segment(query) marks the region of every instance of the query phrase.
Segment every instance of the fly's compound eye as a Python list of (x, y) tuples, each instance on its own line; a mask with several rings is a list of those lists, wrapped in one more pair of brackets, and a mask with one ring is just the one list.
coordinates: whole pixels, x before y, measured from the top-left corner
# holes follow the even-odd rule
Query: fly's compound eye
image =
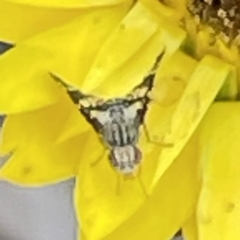
[(135, 158), (134, 162), (136, 165), (140, 163), (142, 158), (142, 153), (138, 148), (134, 146)]

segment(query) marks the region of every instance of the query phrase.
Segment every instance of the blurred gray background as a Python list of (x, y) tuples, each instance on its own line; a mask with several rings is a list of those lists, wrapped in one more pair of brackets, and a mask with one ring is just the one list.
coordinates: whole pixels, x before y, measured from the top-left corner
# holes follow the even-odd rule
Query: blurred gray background
[(5, 182), (0, 181), (0, 240), (76, 240), (76, 222), (73, 205), (73, 196), (74, 179), (57, 184), (41, 188), (34, 188), (34, 189), (18, 187)]
[[(0, 182), (0, 240), (77, 240), (76, 233), (77, 225), (74, 213), (72, 192), (74, 185), (74, 179), (54, 185), (35, 189), (17, 187), (5, 182)], [(176, 240), (182, 240), (181, 236), (173, 239)]]

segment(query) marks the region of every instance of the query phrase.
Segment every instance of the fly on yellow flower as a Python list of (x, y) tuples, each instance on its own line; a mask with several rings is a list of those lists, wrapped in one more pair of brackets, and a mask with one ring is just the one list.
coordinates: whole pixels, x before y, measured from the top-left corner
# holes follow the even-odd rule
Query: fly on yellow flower
[[(62, 11), (58, 19), (38, 26), (34, 32), (29, 24), (25, 34), (16, 35), (3, 29), (1, 38), (17, 42), (16, 46), (0, 57), (0, 112), (8, 115), (3, 127), (1, 146), (1, 154), (12, 154), (0, 171), (0, 178), (22, 185), (35, 186), (56, 182), (75, 176), (77, 180), (75, 191), (75, 203), (77, 216), (81, 225), (79, 232), (79, 239), (100, 240), (136, 239), (141, 240), (168, 240), (182, 227), (184, 232), (189, 239), (219, 240), (218, 235), (210, 236), (223, 221), (222, 212), (234, 213), (231, 221), (237, 221), (237, 187), (237, 176), (236, 142), (232, 141), (227, 145), (232, 151), (231, 157), (233, 165), (227, 165), (229, 158), (224, 148), (228, 139), (237, 139), (237, 135), (228, 129), (237, 127), (238, 113), (238, 103), (228, 108), (225, 104), (215, 104), (211, 107), (219, 92), (223, 93), (229, 84), (236, 81), (235, 69), (231, 61), (226, 62), (210, 52), (199, 51), (197, 43), (191, 45), (194, 35), (180, 23), (188, 9), (183, 1), (176, 4), (171, 0), (171, 6), (177, 6), (178, 11), (157, 1), (103, 0), (100, 4), (92, 0), (79, 2), (73, 0), (67, 4), (56, 4), (53, 0), (46, 5), (37, 1), (30, 6), (41, 15), (45, 11)], [(233, 176), (224, 187), (233, 190), (221, 194), (218, 182), (225, 166)], [(237, 239), (238, 233), (226, 231), (223, 239)], [(30, 3), (26, 0), (18, 10), (22, 14)], [(213, 213), (210, 208), (218, 196), (222, 202), (215, 205)], [(224, 157), (220, 170), (213, 168)], [(134, 173), (134, 177), (126, 179), (122, 176)], [(221, 113), (226, 117), (221, 125)], [(186, 51), (192, 49), (202, 54)], [(69, 19), (64, 15), (67, 10), (69, 14)], [(7, 0), (5, 4), (16, 4)], [(200, 40), (196, 34), (196, 43)], [(199, 235), (195, 227), (199, 226)]]

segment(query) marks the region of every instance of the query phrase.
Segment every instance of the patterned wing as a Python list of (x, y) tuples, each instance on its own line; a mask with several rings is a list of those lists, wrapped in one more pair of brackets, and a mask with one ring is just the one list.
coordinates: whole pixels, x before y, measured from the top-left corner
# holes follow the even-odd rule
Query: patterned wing
[[(138, 91), (138, 97), (145, 97), (149, 91), (153, 88), (154, 83), (154, 79), (158, 68), (163, 57), (165, 53), (165, 49), (161, 54), (158, 55), (155, 61), (153, 66), (149, 72), (144, 78), (142, 82), (133, 89), (132, 92), (133, 94), (136, 91)], [(139, 91), (140, 90), (142, 91)]]
[(74, 103), (78, 106), (79, 110), (88, 122), (92, 125), (95, 130), (95, 131), (100, 132), (102, 128), (102, 125), (94, 115), (93, 117), (93, 112), (99, 110), (100, 107), (103, 100), (92, 95), (87, 95), (83, 93), (78, 89), (72, 85), (68, 84), (59, 77), (53, 73), (49, 73), (52, 78), (57, 82), (61, 84), (66, 90), (68, 95)]
[(10, 43), (6, 42), (0, 41), (0, 54), (2, 54), (14, 47), (14, 45)]
[(127, 99), (130, 104), (136, 104), (136, 107), (138, 110), (139, 121), (141, 125), (142, 124), (147, 110), (147, 106), (150, 100), (148, 94), (152, 89), (154, 85), (154, 81), (156, 74), (157, 70), (164, 55), (165, 53), (165, 49), (156, 59), (152, 68), (149, 72), (148, 75), (146, 75), (141, 83), (135, 87), (133, 89), (127, 96)]

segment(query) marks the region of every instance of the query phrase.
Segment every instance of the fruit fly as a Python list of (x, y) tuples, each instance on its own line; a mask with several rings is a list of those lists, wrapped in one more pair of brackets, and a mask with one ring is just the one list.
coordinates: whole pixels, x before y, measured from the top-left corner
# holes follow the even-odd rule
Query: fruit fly
[(109, 151), (109, 155), (108, 155), (110, 163), (116, 170), (124, 175), (134, 175), (142, 159), (142, 153), (138, 146), (140, 126), (144, 124), (144, 118), (146, 114), (150, 100), (149, 93), (153, 88), (156, 71), (165, 52), (162, 52), (156, 59), (153, 66), (149, 72), (144, 78), (141, 83), (132, 89), (129, 93), (122, 97), (118, 97), (105, 100), (96, 96), (82, 93), (80, 90), (73, 86), (68, 84), (55, 74), (50, 73), (51, 77), (62, 85), (73, 102), (78, 105), (78, 108), (80, 112), (91, 125), (98, 134), (102, 143), (104, 144)]

